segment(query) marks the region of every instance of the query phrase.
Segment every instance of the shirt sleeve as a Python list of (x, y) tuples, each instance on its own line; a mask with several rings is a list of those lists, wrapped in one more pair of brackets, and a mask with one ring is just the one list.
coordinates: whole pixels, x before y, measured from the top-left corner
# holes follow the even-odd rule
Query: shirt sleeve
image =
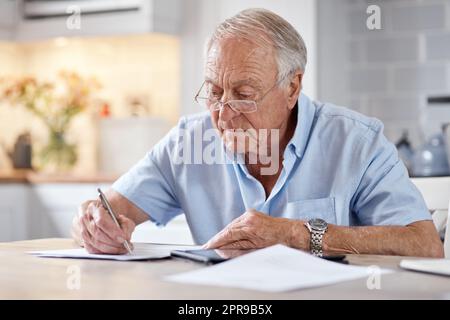
[(176, 129), (175, 128), (164, 138), (141, 160), (113, 184), (111, 187), (149, 215), (151, 220), (158, 225), (165, 225), (176, 216), (182, 213), (176, 193), (176, 186), (171, 165), (169, 148), (171, 137)]
[(407, 170), (403, 163), (399, 158), (395, 146), (386, 139), (382, 132), (383, 127), (381, 124), (379, 130), (371, 131), (368, 140), (362, 139), (366, 142), (361, 153), (366, 160), (365, 171), (360, 181), (352, 201), (352, 211), (362, 225), (400, 225), (404, 226), (418, 221), (427, 220), (431, 220), (431, 215), (428, 210), (421, 194), (409, 178)]

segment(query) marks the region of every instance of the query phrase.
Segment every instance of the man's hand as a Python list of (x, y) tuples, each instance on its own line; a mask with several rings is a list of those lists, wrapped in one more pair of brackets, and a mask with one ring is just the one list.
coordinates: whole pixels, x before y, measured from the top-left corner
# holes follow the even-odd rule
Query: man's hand
[(131, 235), (135, 228), (135, 222), (123, 215), (119, 215), (117, 218), (121, 228), (116, 225), (107, 211), (102, 206), (99, 200), (92, 200), (84, 202), (79, 208), (78, 215), (73, 218), (72, 235), (75, 240), (80, 246), (84, 246), (89, 253), (104, 254), (123, 254), (127, 252), (123, 244), (125, 240), (130, 241)]
[[(297, 224), (303, 224), (302, 221), (279, 218), (275, 218), (256, 211), (251, 209), (233, 221), (204, 245), (205, 249), (247, 249), (262, 248), (277, 244), (284, 244), (291, 247), (295, 242), (295, 247), (299, 247), (299, 244), (304, 243), (304, 249), (308, 249), (308, 240), (309, 234), (306, 228), (298, 228)], [(298, 234), (298, 230), (304, 230), (303, 234)]]

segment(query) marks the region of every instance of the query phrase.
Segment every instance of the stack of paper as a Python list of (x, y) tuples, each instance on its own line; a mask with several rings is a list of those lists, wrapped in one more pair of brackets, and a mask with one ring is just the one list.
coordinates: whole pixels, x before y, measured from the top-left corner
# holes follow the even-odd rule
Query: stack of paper
[(66, 258), (91, 259), (112, 260), (125, 261), (148, 260), (161, 259), (170, 257), (170, 252), (173, 250), (177, 250), (196, 249), (200, 247), (196, 246), (158, 245), (152, 244), (138, 243), (134, 243), (134, 251), (130, 254), (117, 255), (99, 254), (91, 254), (82, 248), (77, 249), (59, 250), (31, 251), (27, 253), (41, 257)]
[[(184, 283), (233, 287), (273, 292), (277, 292), (333, 284), (344, 281), (372, 276), (373, 268), (345, 265), (318, 258), (304, 252), (281, 245), (270, 247), (255, 251), (226, 262), (206, 268), (166, 277), (167, 280)], [(390, 272), (386, 270), (378, 270), (382, 273)]]

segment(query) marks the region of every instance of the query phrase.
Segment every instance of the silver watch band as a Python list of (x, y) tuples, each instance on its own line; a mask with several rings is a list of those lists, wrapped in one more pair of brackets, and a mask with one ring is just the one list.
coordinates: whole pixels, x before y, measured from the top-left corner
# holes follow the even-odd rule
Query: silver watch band
[(322, 244), (323, 240), (323, 236), (325, 232), (325, 229), (324, 231), (320, 231), (312, 229), (310, 232), (310, 251), (314, 256), (321, 257), (323, 256), (323, 248)]

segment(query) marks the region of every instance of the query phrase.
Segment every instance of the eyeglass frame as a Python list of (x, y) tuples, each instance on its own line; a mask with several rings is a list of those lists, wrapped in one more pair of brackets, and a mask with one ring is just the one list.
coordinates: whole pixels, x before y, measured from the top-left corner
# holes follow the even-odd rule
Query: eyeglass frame
[[(219, 103), (220, 105), (219, 109), (215, 109), (212, 111), (217, 111), (222, 110), (223, 106), (228, 105), (233, 111), (241, 113), (252, 113), (257, 112), (258, 108), (258, 103), (265, 99), (266, 96), (278, 85), (286, 78), (284, 77), (280, 80), (276, 81), (272, 87), (260, 98), (256, 100), (229, 100), (225, 102), (223, 102), (219, 100), (218, 100), (213, 104)], [(255, 105), (255, 109), (254, 111), (246, 112), (242, 112), (238, 110), (237, 110), (230, 105), (231, 102), (251, 102)], [(202, 104), (198, 101), (198, 97), (199, 98), (206, 100), (211, 100), (210, 98), (206, 97), (199, 97), (200, 93), (204, 86), (207, 81), (205, 80), (202, 84), (200, 88), (194, 98), (195, 102), (201, 105)]]

